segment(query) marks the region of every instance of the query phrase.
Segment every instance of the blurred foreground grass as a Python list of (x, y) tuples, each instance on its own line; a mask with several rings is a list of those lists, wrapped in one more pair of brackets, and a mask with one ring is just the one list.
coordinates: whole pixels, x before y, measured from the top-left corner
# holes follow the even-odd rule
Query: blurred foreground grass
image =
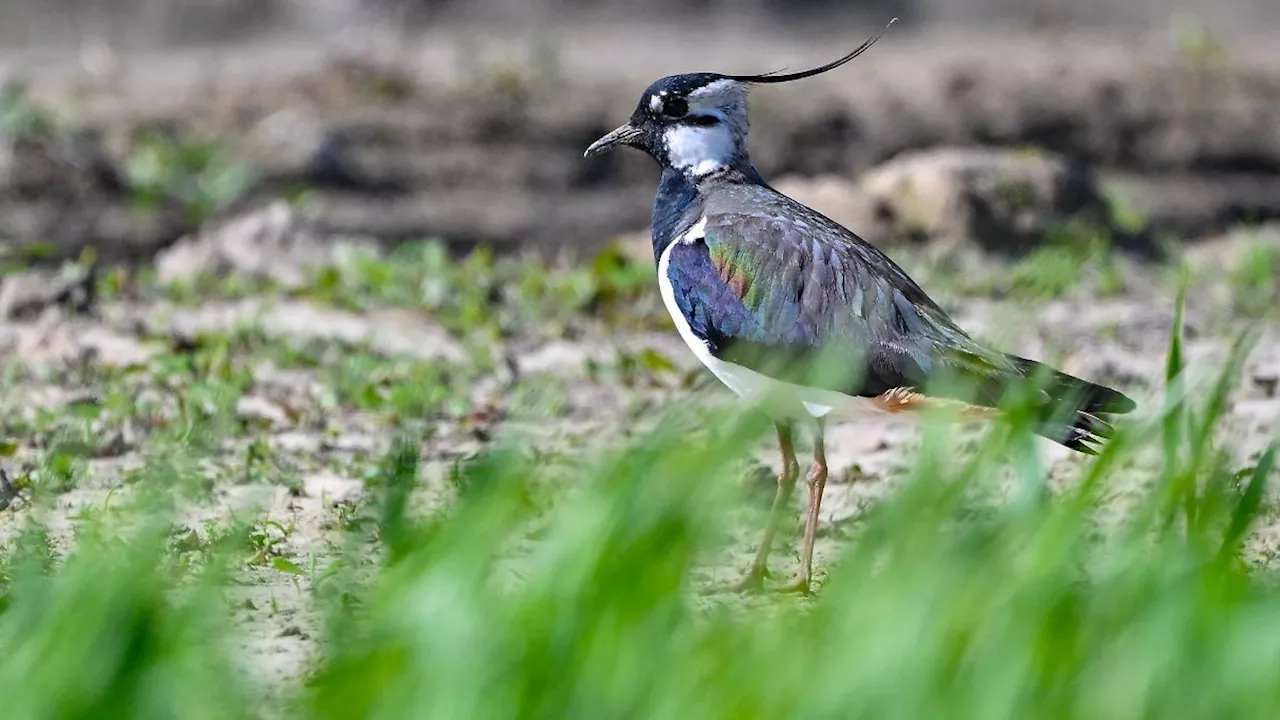
[[(323, 637), (304, 684), (264, 696), (233, 657), (233, 572), (249, 545), (269, 556), (269, 532), (246, 522), (193, 544), (176, 534), (175, 480), (205, 457), (223, 415), (197, 416), (131, 475), (133, 493), (107, 513), (81, 517), (76, 542), (63, 558), (53, 547), (39, 501), (0, 566), (0, 701), (4, 718), (105, 717), (773, 718), (782, 717), (941, 718), (1273, 718), (1280, 714), (1280, 590), (1267, 570), (1248, 567), (1239, 553), (1253, 518), (1262, 510), (1272, 451), (1245, 469), (1232, 468), (1213, 435), (1239, 363), (1229, 363), (1216, 387), (1191, 393), (1181, 386), (1181, 343), (1174, 333), (1165, 405), (1124, 429), (1074, 485), (1052, 496), (1045, 490), (1035, 448), (1025, 427), (994, 425), (975, 452), (960, 452), (946, 433), (928, 432), (905, 480), (859, 522), (856, 538), (813, 601), (780, 598), (748, 603), (699, 595), (697, 577), (728, 542), (724, 498), (741, 490), (739, 458), (766, 435), (762, 420), (739, 413), (695, 420), (675, 412), (623, 449), (586, 451), (570, 465), (548, 465), (521, 444), (499, 444), (457, 467), (451, 478), (457, 499), (446, 509), (424, 511), (415, 500), (421, 437), (406, 431), (367, 475), (368, 507), (343, 525), (344, 550), (320, 566), (277, 565), (309, 579), (310, 601), (323, 617)], [(1160, 469), (1118, 521), (1103, 491), (1144, 461)]]

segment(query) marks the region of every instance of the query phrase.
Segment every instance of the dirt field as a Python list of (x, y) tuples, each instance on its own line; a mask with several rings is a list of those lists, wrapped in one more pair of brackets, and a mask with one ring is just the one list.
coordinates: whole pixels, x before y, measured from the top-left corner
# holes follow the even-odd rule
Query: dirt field
[[(243, 553), (237, 616), (253, 676), (274, 690), (306, 673), (319, 631), (307, 591), (341, 546), (341, 529), (362, 513), (368, 469), (398, 431), (424, 423), (420, 500), (426, 508), (448, 500), (453, 465), (495, 442), (510, 442), (569, 463), (577, 450), (621, 442), (668, 406), (715, 407), (730, 400), (694, 366), (647, 287), (647, 263), (629, 270), (635, 290), (589, 274), (531, 296), (513, 290), (478, 298), (493, 283), (527, 284), (545, 273), (538, 262), (507, 270), (459, 268), (445, 283), (453, 297), (433, 312), (414, 301), (400, 309), (371, 280), (398, 271), (378, 261), (364, 266), (342, 265), (334, 274), (289, 291), (270, 290), (243, 276), (180, 292), (147, 286), (98, 299), (80, 312), (66, 306), (35, 308), (0, 329), (0, 345), (9, 359), (3, 404), (4, 436), (15, 448), (5, 464), (21, 490), (6, 498), (0, 524), (15, 533), (36, 502), (62, 548), (84, 514), (128, 501), (135, 474), (151, 472), (192, 412), (210, 422), (206, 456), (173, 456), (175, 491), (185, 504), (174, 542), (198, 548), (236, 518), (257, 517)], [(1123, 288), (1100, 298), (1091, 278), (1054, 301), (1021, 295), (1002, 299), (951, 287), (945, 269), (917, 263), (917, 272), (968, 329), (1012, 351), (1056, 362), (1071, 372), (1123, 388), (1153, 413), (1158, 403), (1174, 295), (1167, 266), (1149, 267), (1121, 258)], [(1236, 331), (1260, 332), (1223, 425), (1235, 464), (1248, 465), (1275, 436), (1280, 407), (1274, 388), (1280, 369), (1280, 332), (1272, 307), (1248, 317), (1238, 311), (1240, 263), (1261, 247), (1280, 254), (1280, 234), (1272, 228), (1204, 244), (1185, 259), (1200, 278), (1189, 300), (1187, 356), (1202, 389), (1220, 367)], [(838, 424), (827, 437), (833, 477), (823, 515), (831, 522), (818, 547), (819, 563), (835, 558), (868, 506), (886, 494), (910, 465), (917, 430), (910, 424)], [(743, 513), (734, 551), (703, 570), (702, 583), (726, 583), (746, 565), (764, 504), (723, 510)], [(1053, 485), (1070, 485), (1084, 458), (1046, 442), (1039, 444)], [(1128, 474), (1133, 484), (1109, 489), (1119, 507), (1159, 468), (1152, 457)], [(1253, 540), (1253, 555), (1268, 562), (1280, 548), (1279, 525), (1267, 526)], [(762, 445), (755, 471), (761, 500), (772, 482), (773, 450)], [(575, 284), (616, 300), (590, 311)], [(409, 277), (433, 277), (429, 262)]]
[[(708, 39), (689, 28), (638, 25), (589, 27), (518, 34), (500, 30), (438, 28), (400, 37), (376, 30), (284, 40), (248, 38), (238, 45), (111, 53), (106, 46), (89, 45), (78, 55), (47, 62), (16, 55), (11, 79), (29, 78), (27, 102), (66, 118), (75, 135), (16, 152), (11, 181), (0, 192), (0, 209), (14, 219), (4, 231), (11, 243), (51, 245), (67, 257), (92, 244), (102, 256), (144, 259), (193, 229), (197, 218), (181, 206), (197, 201), (243, 208), (304, 190), (324, 234), (372, 236), (389, 243), (437, 236), (462, 249), (475, 245), (596, 250), (609, 238), (645, 228), (654, 175), (650, 162), (634, 155), (581, 163), (580, 149), (628, 114), (641, 87), (662, 74), (697, 68), (756, 70), (809, 63), (836, 55), (876, 27), (855, 21), (846, 29), (808, 34), (783, 30), (760, 52), (761, 29), (731, 28)], [(1280, 218), (1280, 110), (1280, 56), (1269, 43), (1230, 40), (1209, 30), (1151, 30), (1135, 40), (1115, 32), (1025, 34), (900, 26), (870, 55), (843, 75), (758, 92), (754, 102), (752, 154), (767, 177), (835, 174), (849, 179), (904, 151), (946, 145), (1044, 148), (1087, 163), (1157, 232), (1193, 239), (1217, 234), (1238, 222)], [(132, 213), (138, 194), (128, 180), (147, 158), (156, 161), (166, 188), (154, 213)], [(213, 190), (175, 189), (201, 181)]]
[[(843, 29), (811, 41), (789, 33), (760, 48), (758, 30), (732, 29), (709, 40), (688, 29), (599, 28), (510, 40), (503, 33), (435, 28), (396, 45), (380, 35), (334, 40), (251, 39), (234, 48), (84, 52), (90, 74), (60, 58), (10, 59), (10, 77), (25, 77), (31, 91), (8, 104), (6, 180), (0, 187), (5, 276), (0, 281), (0, 469), (0, 536), (12, 539), (34, 515), (48, 522), (56, 549), (66, 552), (83, 517), (129, 500), (141, 477), (170, 473), (183, 518), (172, 531), (176, 555), (200, 553), (236, 520), (253, 516), (233, 594), (243, 664), (273, 692), (305, 678), (322, 634), (311, 592), (351, 526), (368, 513), (369, 471), (405, 427), (421, 437), (420, 505), (428, 510), (451, 502), (457, 465), (487, 448), (513, 442), (568, 466), (585, 450), (620, 444), (672, 406), (715, 407), (730, 400), (690, 359), (658, 302), (644, 236), (655, 173), (643, 157), (583, 162), (585, 144), (626, 117), (642, 85), (663, 73), (691, 69), (759, 70), (821, 61), (851, 43)], [(1239, 332), (1256, 333), (1222, 426), (1233, 468), (1249, 466), (1280, 429), (1280, 226), (1280, 152), (1280, 53), (1265, 44), (1151, 33), (1135, 44), (1106, 33), (1018, 37), (937, 27), (894, 35), (843, 76), (759, 94), (752, 138), (762, 172), (794, 182), (820, 176), (835, 182), (834, 216), (861, 201), (863, 174), (908, 151), (953, 146), (1050, 150), (1088, 167), (1119, 230), (1101, 246), (1026, 242), (1008, 252), (990, 253), (979, 238), (907, 238), (902, 217), (876, 237), (976, 337), (1128, 392), (1153, 416), (1158, 410), (1180, 271), (1190, 272), (1186, 356), (1201, 391), (1221, 369)], [(891, 491), (912, 462), (918, 429), (896, 424), (841, 424), (828, 435), (832, 471), (818, 556), (821, 565), (847, 546), (867, 508)], [(700, 570), (699, 586), (728, 581), (748, 560), (765, 505), (725, 503), (736, 522), (734, 549)], [(1046, 442), (1039, 445), (1051, 487), (1078, 480), (1084, 459)], [(1280, 516), (1269, 506), (1266, 523), (1250, 537), (1249, 558), (1270, 566), (1280, 549)], [(1158, 469), (1159, 458), (1138, 457), (1125, 485), (1107, 490), (1120, 509)], [(769, 494), (774, 452), (764, 445), (743, 477), (760, 498)], [(199, 453), (175, 450), (195, 426), (209, 434)], [(1241, 17), (1271, 18), (1272, 6), (1241, 4)]]

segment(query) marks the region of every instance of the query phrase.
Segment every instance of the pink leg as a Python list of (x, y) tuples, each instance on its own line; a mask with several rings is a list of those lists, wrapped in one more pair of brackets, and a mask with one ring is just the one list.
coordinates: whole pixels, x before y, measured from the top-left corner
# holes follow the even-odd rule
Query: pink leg
[(767, 561), (780, 521), (788, 506), (799, 474), (799, 466), (795, 456), (791, 425), (779, 423), (775, 425), (782, 458), (782, 467), (778, 479), (778, 485), (770, 512), (764, 535), (748, 573), (740, 582), (733, 586), (733, 590), (740, 592), (757, 592), (763, 589), (763, 580), (768, 576)]
[(819, 516), (822, 498), (828, 476), (828, 471), (823, 434), (825, 429), (820, 419), (814, 441), (814, 462), (806, 477), (809, 493), (806, 511), (806, 518), (798, 576), (793, 584), (785, 589), (788, 591), (807, 595), (811, 590), (812, 575), (812, 559), (819, 521)]

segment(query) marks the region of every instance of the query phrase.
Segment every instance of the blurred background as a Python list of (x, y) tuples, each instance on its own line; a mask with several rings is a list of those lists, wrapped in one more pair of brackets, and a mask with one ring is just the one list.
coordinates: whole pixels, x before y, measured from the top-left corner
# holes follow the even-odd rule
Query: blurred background
[[(883, 44), (848, 70), (811, 81), (755, 93), (753, 152), (765, 176), (792, 181), (786, 188), (886, 245), (921, 229), (901, 218), (901, 199), (867, 192), (861, 174), (907, 151), (943, 146), (1040, 148), (1082, 165), (1094, 194), (1122, 205), (1152, 233), (1196, 238), (1280, 212), (1280, 47), (1268, 41), (1280, 23), (1280, 6), (1269, 0), (1044, 0), (684, 1), (342, 0), (13, 0), (0, 9), (0, 78), (6, 83), (0, 159), (0, 232), (13, 247), (38, 247), (37, 255), (68, 257), (91, 245), (105, 259), (146, 260), (213, 217), (236, 214), (286, 196), (321, 236), (367, 236), (385, 244), (434, 236), (455, 245), (581, 250), (645, 228), (655, 171), (633, 152), (585, 163), (580, 149), (628, 115), (642, 87), (662, 74), (698, 70), (748, 72), (811, 66), (847, 50), (896, 15), (902, 19)], [(1043, 185), (1053, 174), (1029, 181), (1047, 210), (1064, 201)], [(60, 126), (42, 145), (19, 141), (41, 124)], [(907, 175), (938, 168), (927, 157)], [(967, 168), (992, 158), (950, 159)], [(941, 209), (950, 225), (969, 222)]]
[(1280, 9), (1266, 0), (1132, 0), (1125, 2), (1042, 0), (953, 0), (662, 0), (641, 4), (615, 0), (405, 0), (173, 0), (121, 0), (55, 1), (17, 0), (3, 10), (5, 45), (46, 46), (50, 43), (76, 44), (88, 33), (134, 48), (151, 48), (199, 42), (224, 42), (271, 34), (340, 32), (357, 24), (387, 24), (409, 29), (446, 26), (485, 26), (497, 29), (524, 30), (531, 21), (562, 26), (585, 23), (649, 23), (656, 25), (717, 21), (792, 27), (827, 25), (835, 18), (870, 19), (893, 13), (916, 27), (932, 28), (946, 26), (980, 29), (992, 22), (1068, 28), (1103, 28), (1136, 31), (1164, 25), (1173, 14), (1190, 14), (1222, 30), (1263, 35), (1280, 20)]

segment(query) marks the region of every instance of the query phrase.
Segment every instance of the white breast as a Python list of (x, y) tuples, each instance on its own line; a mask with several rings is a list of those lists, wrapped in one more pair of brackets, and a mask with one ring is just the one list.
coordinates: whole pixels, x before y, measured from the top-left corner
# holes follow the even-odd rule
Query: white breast
[(828, 390), (797, 385), (777, 380), (745, 367), (715, 358), (706, 343), (695, 335), (688, 320), (676, 302), (673, 285), (669, 273), (671, 252), (679, 244), (690, 244), (703, 238), (707, 221), (705, 216), (677, 241), (668, 246), (661, 254), (657, 271), (661, 297), (680, 335), (696, 356), (722, 383), (743, 399), (753, 404), (759, 404), (769, 413), (786, 418), (808, 416), (822, 419), (835, 411), (835, 417), (850, 419), (886, 413), (868, 399), (849, 396)]

